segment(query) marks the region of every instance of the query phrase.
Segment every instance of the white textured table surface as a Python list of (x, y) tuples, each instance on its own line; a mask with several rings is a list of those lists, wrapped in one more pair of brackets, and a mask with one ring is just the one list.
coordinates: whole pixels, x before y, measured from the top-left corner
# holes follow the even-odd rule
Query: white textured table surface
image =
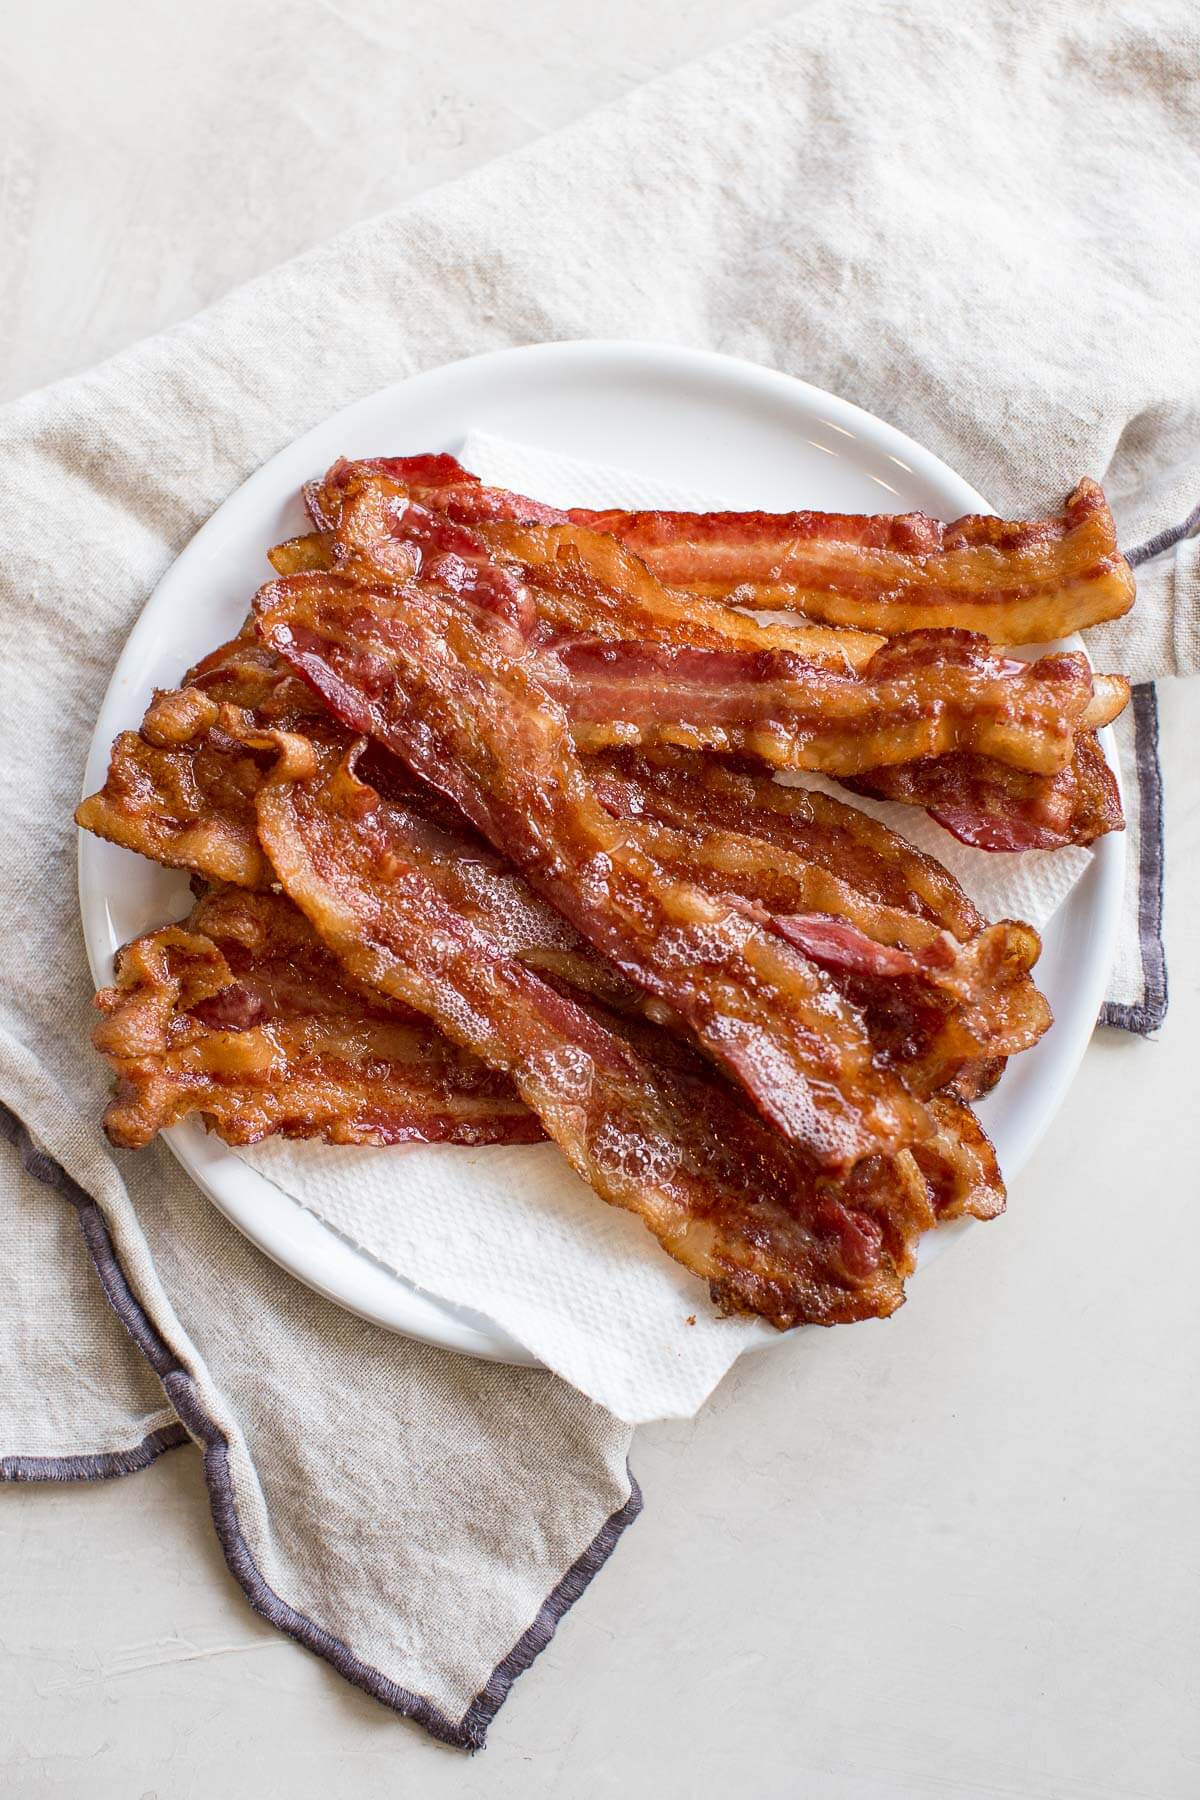
[[(176, 1450), (140, 1476), (94, 1487), (0, 1490), (0, 1794), (153, 1800), (370, 1800), (374, 1796), (690, 1796), (742, 1790), (826, 1800), (1182, 1800), (1200, 1793), (1200, 1575), (1196, 1547), (1200, 1333), (1194, 1283), (1200, 1239), (1195, 1041), (1200, 1033), (1200, 944), (1192, 897), (1200, 880), (1200, 778), (1194, 746), (1195, 688), (1162, 693), (1168, 831), (1171, 1015), (1158, 1043), (1098, 1037), (1069, 1100), (998, 1225), (976, 1232), (920, 1280), (911, 1304), (891, 1323), (801, 1339), (736, 1371), (697, 1422), (642, 1431), (633, 1451), (647, 1510), (500, 1715), (476, 1761), (437, 1748), (255, 1620), (225, 1570), (210, 1526), (194, 1450)], [(537, 0), (503, 11), (478, 0), (353, 0), (192, 8), (41, 0), (0, 43), (0, 395), (83, 367), (318, 238), (568, 119), (701, 50), (791, 9), (772, 0), (693, 0), (669, 10), (616, 0), (600, 15), (582, 0)]]

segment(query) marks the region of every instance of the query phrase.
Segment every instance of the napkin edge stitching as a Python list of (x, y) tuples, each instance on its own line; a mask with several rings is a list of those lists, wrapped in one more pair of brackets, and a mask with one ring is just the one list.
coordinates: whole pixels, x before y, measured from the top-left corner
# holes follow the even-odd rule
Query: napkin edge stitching
[[(551, 1641), (558, 1624), (608, 1559), (624, 1531), (642, 1509), (642, 1493), (627, 1463), (630, 1493), (552, 1589), (529, 1626), (497, 1666), (457, 1723), (426, 1697), (405, 1688), (359, 1657), (339, 1638), (283, 1600), (262, 1575), (240, 1524), (225, 1432), (203, 1407), (195, 1378), (175, 1356), (128, 1283), (99, 1204), (57, 1161), (40, 1148), (17, 1113), (0, 1101), (0, 1134), (16, 1148), (28, 1173), (73, 1205), (106, 1300), (159, 1378), (182, 1423), (150, 1434), (136, 1450), (114, 1455), (133, 1459), (153, 1439), (181, 1432), (171, 1442), (197, 1441), (203, 1450), (203, 1469), (214, 1525), (227, 1565), (254, 1610), (274, 1627), (329, 1663), (336, 1673), (451, 1747), (474, 1752), (483, 1748), (488, 1727), (517, 1679)], [(5, 1458), (2, 1465), (58, 1462), (81, 1467), (97, 1458), (53, 1459)], [(41, 1476), (29, 1473), (8, 1477), (14, 1480), (98, 1478), (84, 1474)], [(147, 1454), (142, 1468), (170, 1445), (164, 1442)], [(132, 1466), (112, 1473), (133, 1473)]]
[(1147, 1036), (1163, 1025), (1169, 1005), (1168, 980), (1163, 933), (1164, 869), (1162, 772), (1160, 762), (1157, 696), (1153, 682), (1135, 684), (1132, 691), (1135, 775), (1139, 796), (1138, 865), (1138, 947), (1142, 970), (1143, 991), (1140, 1001), (1130, 1004), (1107, 1000), (1101, 1009), (1098, 1024)]

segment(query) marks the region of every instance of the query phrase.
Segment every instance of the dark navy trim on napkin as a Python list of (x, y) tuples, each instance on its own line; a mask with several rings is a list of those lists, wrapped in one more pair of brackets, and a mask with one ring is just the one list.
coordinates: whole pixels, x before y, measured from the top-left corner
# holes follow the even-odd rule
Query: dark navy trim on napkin
[(1132, 692), (1136, 773), (1139, 796), (1138, 891), (1138, 936), (1144, 989), (1140, 1001), (1129, 1005), (1107, 1000), (1100, 1011), (1099, 1024), (1147, 1035), (1161, 1027), (1168, 1008), (1168, 986), (1162, 926), (1164, 873), (1162, 783), (1160, 766), (1157, 699), (1153, 683), (1136, 684)]
[(252, 1606), (267, 1622), (328, 1662), (343, 1678), (422, 1727), (440, 1742), (472, 1752), (483, 1748), (488, 1727), (517, 1679), (549, 1643), (558, 1625), (611, 1555), (622, 1533), (642, 1509), (642, 1494), (630, 1470), (630, 1498), (611, 1516), (549, 1594), (529, 1627), (495, 1669), (457, 1722), (423, 1696), (406, 1689), (360, 1658), (342, 1641), (284, 1601), (264, 1579), (240, 1526), (224, 1433), (203, 1408), (195, 1380), (174, 1355), (129, 1287), (99, 1206), (62, 1167), (38, 1147), (18, 1116), (0, 1103), (0, 1134), (18, 1150), (27, 1171), (73, 1205), (107, 1300), (156, 1373), (182, 1424), (164, 1426), (132, 1451), (64, 1458), (0, 1457), (0, 1481), (89, 1480), (130, 1473), (151, 1463), (163, 1450), (193, 1439), (200, 1445), (214, 1523), (229, 1568)]
[[(1108, 1000), (1101, 1010), (1098, 1023), (1148, 1036), (1165, 1021), (1169, 999), (1163, 928), (1164, 845), (1163, 838), (1163, 799), (1157, 700), (1153, 683), (1136, 684), (1132, 694), (1136, 777), (1139, 794), (1138, 895), (1138, 934), (1143, 984), (1141, 1000), (1129, 1005)], [(1128, 553), (1127, 560), (1135, 568), (1165, 553), (1200, 528), (1200, 504), (1182, 522), (1163, 530)]]

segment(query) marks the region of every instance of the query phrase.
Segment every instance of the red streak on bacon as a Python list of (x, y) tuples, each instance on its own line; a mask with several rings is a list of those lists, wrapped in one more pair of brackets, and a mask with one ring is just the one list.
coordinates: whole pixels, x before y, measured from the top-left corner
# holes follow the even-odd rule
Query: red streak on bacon
[(332, 566), (367, 581), (405, 581), (418, 577), (507, 622), (519, 636), (528, 637), (536, 618), (534, 602), (515, 564), (498, 561), (479, 535), (416, 503), (401, 485), (377, 475), (348, 480), (342, 490), (336, 525), (330, 544)]
[(824, 975), (741, 912), (663, 874), (598, 803), (584, 767), (571, 752), (566, 720), (526, 660), (514, 659), (486, 621), (430, 592), (368, 591), (333, 576), (304, 575), (266, 584), (255, 604), (263, 639), (312, 684), (346, 725), (372, 734), (456, 805), (586, 937), (638, 985), (675, 1012), (702, 1047), (748, 1089), (766, 1117), (830, 1167), (845, 1168), (874, 1151), (894, 1151), (925, 1133), (923, 1111), (895, 1078), (876, 1066), (860, 1015), (842, 1001)]
[(669, 1254), (709, 1282), (718, 1304), (759, 1313), (781, 1329), (803, 1321), (831, 1323), (890, 1312), (899, 1302), (919, 1234), (933, 1219), (926, 1186), (912, 1162), (869, 1157), (842, 1183), (833, 1182), (757, 1118), (729, 1083), (650, 1026), (629, 1027), (560, 993), (505, 952), (488, 930), (485, 910), (469, 919), (460, 908), (453, 845), (440, 846), (426, 822), (357, 781), (352, 758), (331, 770), (303, 739), (281, 737), (279, 774), (259, 795), (260, 828), (285, 888), (353, 977), (423, 1011), (457, 1042), (508, 1075), (579, 1174), (607, 1201), (637, 1213)]
[(1004, 852), (1060, 848), (1070, 844), (1088, 845), (1107, 832), (1125, 829), (1116, 778), (1094, 733), (1078, 734), (1071, 763), (1056, 775), (1040, 776), (1013, 769), (988, 758), (962, 753), (864, 773), (845, 782), (853, 790), (926, 808), (935, 820), (962, 842), (987, 851)]
[(117, 1091), (105, 1115), (106, 1134), (120, 1147), (144, 1146), (160, 1130), (196, 1112), (227, 1143), (248, 1144), (273, 1134), (337, 1143), (382, 1145), (413, 1141), (473, 1144), (533, 1142), (543, 1134), (508, 1080), (447, 1040), (417, 1012), (352, 984), (297, 910), (283, 896), (229, 891), (201, 898), (187, 922), (142, 936), (118, 953), (115, 985), (98, 993), (96, 1003), (105, 1016), (93, 1038), (118, 1075)]

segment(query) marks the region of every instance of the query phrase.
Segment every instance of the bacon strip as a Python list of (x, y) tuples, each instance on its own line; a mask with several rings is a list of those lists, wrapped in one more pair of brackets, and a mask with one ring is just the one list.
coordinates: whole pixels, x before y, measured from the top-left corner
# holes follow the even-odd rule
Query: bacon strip
[(431, 591), (369, 591), (336, 576), (302, 575), (267, 584), (255, 602), (264, 640), (312, 684), (346, 725), (377, 737), (427, 783), (445, 794), (591, 942), (649, 994), (672, 1009), (716, 1062), (744, 1084), (768, 1119), (831, 1168), (845, 1168), (874, 1151), (892, 1152), (926, 1133), (923, 1110), (895, 1078), (876, 1066), (860, 1015), (843, 1001), (820, 970), (737, 910), (665, 875), (598, 802), (584, 767), (571, 751), (565, 717), (502, 630)]
[(449, 457), (336, 465), (317, 492), (326, 494), (326, 510), (314, 513), (320, 526), (335, 514), (338, 488), (366, 469), (403, 481), (415, 497), (463, 525), (501, 521), (578, 525), (619, 538), (669, 587), (762, 610), (790, 610), (832, 625), (889, 635), (932, 627), (964, 628), (1004, 645), (1050, 641), (1127, 612), (1136, 594), (1132, 571), (1118, 550), (1115, 525), (1100, 485), (1084, 477), (1068, 497), (1061, 517), (1037, 522), (1009, 522), (987, 515), (967, 515), (948, 525), (919, 513), (902, 515), (648, 512), (550, 508), (525, 496), (486, 487)]
[(787, 651), (839, 671), (864, 665), (885, 640), (873, 635), (807, 624), (765, 626), (723, 604), (672, 593), (613, 538), (575, 526), (522, 526), (500, 523), (470, 529), (417, 502), (404, 482), (357, 466), (326, 499), (322, 515), (334, 518), (333, 529), (277, 547), (271, 561), (282, 575), (328, 566), (376, 582), (420, 577), (492, 610), (510, 614), (528, 631), (534, 606), (543, 636), (585, 635), (705, 648)]
[(669, 1254), (708, 1282), (719, 1305), (757, 1312), (782, 1329), (803, 1321), (833, 1323), (890, 1312), (899, 1304), (919, 1233), (933, 1221), (928, 1190), (912, 1162), (870, 1157), (841, 1183), (832, 1182), (767, 1126), (715, 1072), (649, 1026), (628, 1027), (561, 994), (506, 953), (443, 885), (453, 874), (455, 855), (420, 818), (398, 803), (387, 802), (355, 777), (352, 757), (332, 769), (304, 739), (282, 735), (279, 774), (259, 794), (260, 829), (285, 888), (354, 978), (424, 1012), (458, 1043), (509, 1075), (575, 1170), (607, 1201), (637, 1213)]
[(353, 985), (296, 909), (282, 896), (231, 891), (203, 897), (183, 925), (166, 927), (126, 945), (117, 958), (115, 985), (100, 991), (95, 1002), (105, 1016), (92, 1038), (118, 1074), (117, 1090), (104, 1118), (106, 1134), (118, 1147), (142, 1147), (160, 1130), (195, 1112), (230, 1144), (250, 1144), (272, 1134), (337, 1143), (386, 1145), (415, 1140), (474, 1144), (535, 1142), (543, 1133), (507, 1079), (454, 1045), (412, 1009)]
[(623, 815), (644, 814), (687, 830), (722, 829), (748, 836), (820, 866), (884, 905), (917, 914), (965, 940), (983, 928), (986, 922), (949, 870), (866, 813), (821, 792), (783, 784), (760, 770), (738, 768), (703, 755), (684, 752), (655, 753), (652, 758), (635, 752), (611, 752), (597, 759), (607, 802)]
[(1009, 920), (986, 928), (965, 944), (917, 915), (870, 901), (823, 868), (780, 849), (764, 859), (762, 840), (722, 831), (687, 833), (641, 820), (637, 841), (673, 879), (691, 881), (714, 897), (733, 896), (825, 971), (840, 993), (861, 1008), (877, 1058), (901, 1070), (909, 1088), (924, 1095), (948, 1083), (966, 1063), (978, 1058), (1013, 1055), (1032, 1046), (1052, 1023), (1049, 1006), (1028, 975), (1040, 952), (1040, 939), (1029, 926)]
[(933, 818), (962, 842), (987, 851), (1010, 852), (1088, 844), (1125, 825), (1116, 778), (1093, 732), (1078, 734), (1069, 766), (1054, 775), (1037, 775), (1014, 769), (987, 758), (961, 753), (865, 773), (844, 782), (851, 790), (925, 807)]
[(763, 624), (727, 604), (671, 591), (615, 538), (578, 526), (529, 526), (498, 523), (480, 525), (475, 535), (496, 554), (516, 560), (533, 596), (542, 625), (556, 636), (638, 641), (699, 649), (785, 652), (839, 672), (863, 668), (885, 640), (878, 635), (813, 624), (803, 620)]
[[(1036, 666), (990, 656), (984, 640), (953, 632), (914, 632), (898, 643), (819, 627), (767, 628), (729, 608), (671, 593), (613, 539), (577, 527), (494, 524), (469, 531), (416, 503), (404, 482), (358, 465), (342, 465), (324, 514), (334, 523), (315, 559), (369, 581), (420, 576), (511, 619), (528, 636), (535, 604), (539, 637), (565, 641), (547, 674), (574, 718), (578, 745), (591, 753), (609, 743), (674, 744), (756, 754), (775, 766), (816, 768), (839, 775), (964, 749), (998, 752), (1003, 759), (1044, 772), (1052, 750), (1035, 740), (1027, 686), (1044, 677), (1091, 685), (1087, 705), (1073, 720), (1074, 729), (1092, 729), (1115, 718), (1129, 697), (1122, 677), (1088, 676), (1084, 660), (1044, 659)], [(1046, 690), (1042, 715), (1054, 721), (1059, 767), (1070, 760), (1069, 712)], [(999, 717), (989, 714), (986, 683), (1010, 675), (1018, 685), (1004, 691)], [(302, 568), (307, 556), (276, 555), (280, 569)], [(849, 680), (850, 668), (863, 674), (871, 689)], [(836, 679), (827, 682), (811, 665), (816, 661)], [(951, 689), (968, 714), (956, 718)]]
[(273, 877), (257, 841), (254, 801), (267, 761), (246, 745), (247, 730), (292, 727), (302, 720), (312, 732), (340, 731), (304, 684), (257, 640), (240, 637), (214, 651), (185, 676), (183, 687), (156, 693), (138, 732), (122, 732), (114, 743), (104, 786), (76, 808), (75, 821), (84, 829), (167, 866), (191, 869), (211, 880), (251, 887), (268, 886)]
[(1069, 494), (1061, 517), (1032, 524), (970, 514), (948, 525), (919, 514), (867, 516), (824, 514), (605, 512), (572, 511), (575, 521), (616, 535), (669, 586), (759, 609), (791, 609), (827, 623), (892, 634), (931, 627), (958, 627), (982, 633), (997, 644), (1050, 641), (1127, 612), (1136, 594), (1132, 571), (1118, 550), (1115, 525), (1100, 485), (1086, 478)]
[(786, 654), (729, 652), (590, 640), (557, 645), (545, 655), (544, 681), (569, 713), (577, 746), (590, 753), (614, 745), (676, 744), (756, 757), (774, 767), (848, 776), (965, 749), (1040, 774), (1055, 774), (1070, 763), (1076, 732), (1124, 704), (1128, 688), (1109, 677), (1097, 707), (1090, 668), (1083, 654), (1055, 654), (1029, 664), (998, 663), (981, 639), (953, 633), (923, 633), (890, 643), (858, 674), (840, 674)]

